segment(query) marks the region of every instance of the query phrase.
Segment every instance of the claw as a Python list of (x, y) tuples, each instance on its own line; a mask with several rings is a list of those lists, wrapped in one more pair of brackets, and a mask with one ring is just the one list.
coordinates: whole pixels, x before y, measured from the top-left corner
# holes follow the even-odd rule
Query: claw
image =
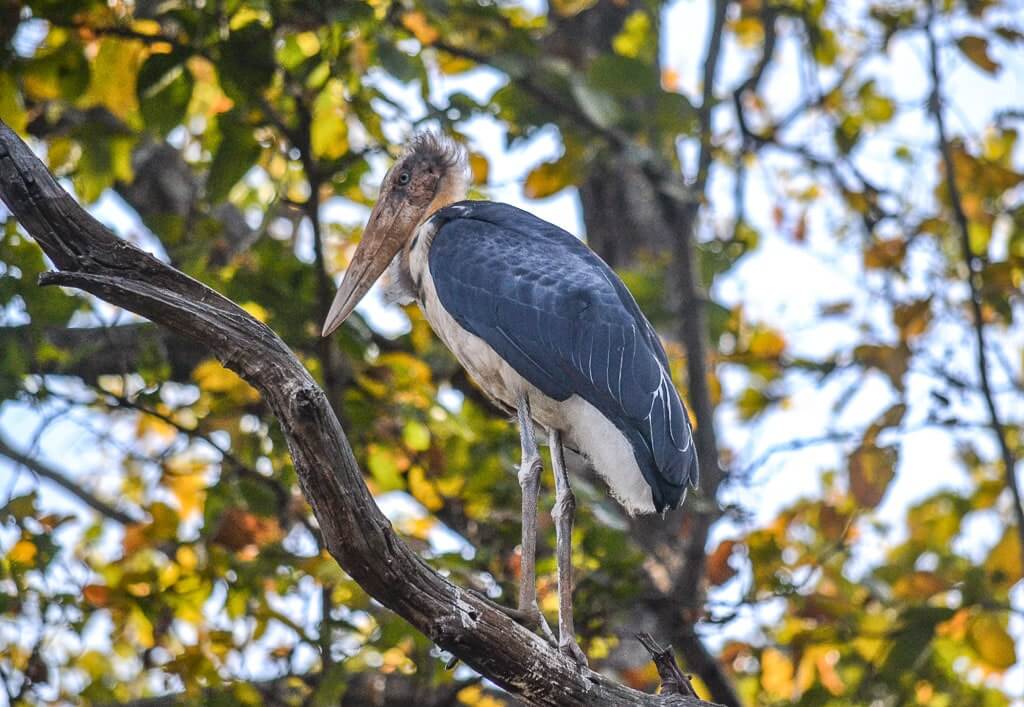
[(573, 637), (569, 637), (568, 640), (563, 640), (558, 647), (560, 652), (570, 658), (580, 667), (589, 667), (588, 659)]

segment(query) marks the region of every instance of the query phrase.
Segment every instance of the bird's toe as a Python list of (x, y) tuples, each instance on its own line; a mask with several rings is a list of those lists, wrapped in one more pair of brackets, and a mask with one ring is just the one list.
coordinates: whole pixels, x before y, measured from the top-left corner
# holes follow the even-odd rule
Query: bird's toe
[(559, 651), (574, 661), (579, 667), (589, 667), (588, 659), (585, 654), (573, 638), (571, 638), (567, 641), (562, 641), (559, 646)]

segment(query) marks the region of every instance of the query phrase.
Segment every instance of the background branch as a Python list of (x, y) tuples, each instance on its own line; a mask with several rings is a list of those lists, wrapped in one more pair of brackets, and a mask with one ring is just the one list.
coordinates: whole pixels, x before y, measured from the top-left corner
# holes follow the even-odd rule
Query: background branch
[(0, 456), (5, 457), (15, 464), (22, 466), (38, 476), (47, 480), (59, 486), (89, 507), (106, 517), (124, 525), (129, 525), (141, 522), (142, 518), (118, 509), (111, 504), (93, 495), (62, 473), (38, 460), (22, 453), (10, 445), (8, 441), (0, 436)]
[(933, 3), (929, 8), (929, 16), (925, 31), (928, 41), (931, 77), (932, 81), (929, 110), (937, 129), (938, 145), (945, 171), (945, 183), (959, 239), (962, 256), (968, 269), (967, 282), (969, 287), (976, 352), (976, 363), (982, 395), (989, 415), (989, 424), (998, 444), (1008, 486), (1012, 495), (1022, 560), (1024, 563), (1024, 505), (1016, 474), (1016, 459), (1008, 440), (1006, 428), (1001, 419), (994, 397), (988, 369), (986, 336), (982, 306), (981, 258), (972, 251), (969, 232), (969, 222), (963, 204), (957, 182), (954, 159), (943, 116), (943, 101), (941, 93), (941, 70), (939, 66), (938, 48), (933, 27), (935, 10)]

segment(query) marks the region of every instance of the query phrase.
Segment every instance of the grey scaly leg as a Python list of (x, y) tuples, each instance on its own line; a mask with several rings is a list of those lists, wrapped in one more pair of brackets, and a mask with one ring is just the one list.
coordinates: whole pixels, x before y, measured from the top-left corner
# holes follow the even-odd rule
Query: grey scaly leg
[(559, 603), (559, 631), (558, 646), (560, 651), (582, 666), (588, 665), (587, 658), (576, 642), (573, 613), (572, 593), (573, 588), (572, 541), (571, 535), (575, 510), (575, 500), (564, 461), (561, 434), (558, 430), (549, 429), (549, 442), (556, 487), (556, 500), (551, 514), (556, 528), (556, 551)]
[(521, 578), (519, 600), (519, 613), (525, 621), (540, 628), (545, 637), (554, 642), (552, 633), (538, 607), (536, 593), (536, 573), (535, 569), (537, 530), (538, 502), (542, 469), (542, 464), (535, 437), (534, 428), (528, 399), (524, 394), (517, 402), (517, 411), (521, 442), (522, 453), (518, 476), (522, 491)]

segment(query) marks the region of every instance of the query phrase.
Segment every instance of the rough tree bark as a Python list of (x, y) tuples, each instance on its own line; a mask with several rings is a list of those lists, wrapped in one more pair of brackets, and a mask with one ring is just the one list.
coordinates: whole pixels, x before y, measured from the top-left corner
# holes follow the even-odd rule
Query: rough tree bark
[(0, 197), (58, 269), (41, 277), (41, 284), (75, 287), (148, 318), (185, 337), (204, 343), (219, 360), (260, 391), (282, 426), (301, 485), (319, 523), (325, 544), (344, 570), (372, 596), (486, 678), (537, 705), (710, 705), (689, 696), (643, 694), (587, 669), (581, 669), (540, 638), (513, 621), (494, 604), (449, 582), (413, 552), (395, 533), (369, 493), (345, 435), (324, 394), (292, 352), (274, 332), (215, 291), (122, 240), (89, 215), (59, 185), (33, 153), (7, 126), (0, 122)]

